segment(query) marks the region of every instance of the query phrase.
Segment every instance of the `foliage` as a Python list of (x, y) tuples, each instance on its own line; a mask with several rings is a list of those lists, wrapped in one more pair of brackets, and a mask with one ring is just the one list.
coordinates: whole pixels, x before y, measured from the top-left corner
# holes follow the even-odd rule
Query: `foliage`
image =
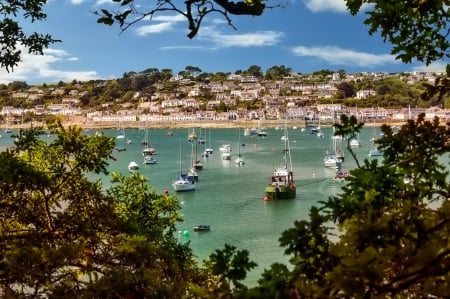
[(266, 0), (237, 1), (239, 2), (223, 0), (192, 0), (183, 2), (183, 4), (171, 0), (165, 1), (156, 1), (155, 5), (150, 10), (142, 10), (144, 6), (140, 6), (133, 0), (116, 0), (117, 4), (120, 6), (121, 10), (114, 11), (106, 9), (101, 9), (95, 12), (99, 17), (97, 22), (109, 25), (118, 24), (122, 31), (127, 29), (136, 23), (144, 19), (149, 19), (161, 12), (172, 11), (186, 18), (189, 30), (188, 37), (191, 38), (195, 37), (202, 24), (203, 19), (210, 14), (219, 14), (223, 16), (229, 25), (233, 27), (230, 15), (239, 15), (260, 16), (266, 9)]
[[(382, 37), (393, 45), (392, 52), (402, 62), (409, 63), (415, 60), (429, 64), (435, 61), (444, 60), (450, 58), (449, 45), (448, 25), (450, 18), (450, 14), (447, 1), (423, 0), (404, 0), (400, 1), (378, 0), (346, 0), (348, 8), (351, 14), (355, 15), (365, 7), (369, 7), (366, 13), (367, 17), (364, 22), (369, 28), (369, 35), (379, 31)], [(450, 67), (447, 65), (446, 73), (437, 80), (434, 85), (428, 84), (429, 89), (424, 98), (429, 98), (433, 95), (438, 93), (440, 98), (450, 92)]]
[(41, 34), (36, 32), (28, 33), (24, 31), (20, 24), (26, 21), (33, 23), (39, 21), (45, 21), (47, 16), (44, 12), (42, 6), (48, 1), (44, 0), (32, 0), (28, 1), (0, 1), (0, 25), (1, 38), (0, 39), (1, 50), (0, 61), (0, 67), (4, 68), (8, 71), (13, 70), (14, 67), (18, 65), (21, 60), (22, 50), (26, 50), (30, 53), (43, 55), (43, 50), (49, 47), (49, 45), (61, 41), (52, 38), (50, 34)]
[[(422, 114), (417, 121), (410, 120), (395, 134), (389, 126), (383, 126), (384, 137), (379, 140), (379, 147), (384, 153), (383, 162), (365, 160), (361, 166), (353, 170), (341, 194), (330, 197), (320, 208), (312, 207), (309, 220), (297, 221), (294, 227), (284, 232), (280, 240), (282, 246), (287, 247), (286, 254), (293, 255), (291, 262), (294, 266), (292, 273), (285, 281), (295, 290), (296, 298), (424, 298), (429, 297), (446, 298), (450, 282), (450, 245), (448, 238), (450, 227), (450, 183), (448, 179), (450, 127), (440, 126), (438, 120), (426, 121)], [(346, 137), (355, 135), (361, 127), (350, 118), (342, 119), (336, 133)], [(331, 223), (335, 225), (336, 231), (332, 230)]]
[(202, 285), (202, 280), (188, 245), (178, 243), (175, 236), (175, 223), (180, 220), (178, 201), (174, 197), (158, 194), (149, 187), (145, 178), (138, 175), (126, 177), (113, 173), (111, 188), (105, 191), (99, 182), (87, 179), (94, 174), (105, 174), (114, 145), (114, 140), (100, 135), (86, 136), (81, 128), (71, 127), (65, 128), (58, 123), (53, 128), (57, 133), (55, 140), (48, 144), (39, 138), (40, 130), (36, 129), (21, 131), (13, 148), (0, 153), (0, 204), (1, 208), (0, 227), (0, 293), (15, 298), (111, 298), (116, 297), (145, 298), (182, 298), (192, 283)]

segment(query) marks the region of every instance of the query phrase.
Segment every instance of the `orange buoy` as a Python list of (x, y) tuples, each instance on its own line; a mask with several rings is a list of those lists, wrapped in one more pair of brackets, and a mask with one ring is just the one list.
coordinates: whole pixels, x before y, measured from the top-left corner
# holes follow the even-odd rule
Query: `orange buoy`
[(267, 196), (265, 196), (263, 200), (265, 201), (269, 201), (269, 197)]

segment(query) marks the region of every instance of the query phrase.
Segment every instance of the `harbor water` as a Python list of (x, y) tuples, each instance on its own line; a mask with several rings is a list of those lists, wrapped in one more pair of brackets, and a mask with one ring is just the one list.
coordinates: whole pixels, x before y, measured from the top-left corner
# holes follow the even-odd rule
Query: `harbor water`
[[(122, 151), (115, 150), (113, 155), (117, 160), (111, 160), (109, 170), (128, 174), (128, 165), (132, 160), (140, 165), (138, 172), (149, 178), (149, 183), (157, 192), (164, 193), (167, 189), (169, 194), (177, 196), (181, 204), (181, 213), (185, 221), (178, 225), (180, 242), (189, 242), (200, 263), (217, 249), (223, 248), (224, 244), (230, 244), (241, 250), (249, 250), (250, 258), (259, 265), (250, 272), (245, 284), (255, 285), (263, 270), (269, 268), (275, 261), (288, 265), (289, 260), (278, 240), (282, 232), (293, 226), (295, 220), (307, 219), (310, 208), (331, 196), (340, 193), (344, 182), (334, 181), (335, 169), (325, 168), (323, 161), (323, 154), (332, 147), (332, 128), (322, 128), (325, 137), (319, 138), (308, 130), (288, 129), (291, 158), (297, 189), (296, 200), (264, 201), (264, 189), (274, 169), (282, 164), (284, 143), (281, 137), (285, 134), (284, 129), (269, 128), (265, 138), (243, 136), (243, 129), (207, 129), (195, 128), (196, 135), (206, 140), (204, 144), (197, 144), (197, 151), (193, 151), (192, 144), (188, 139), (191, 129), (173, 129), (170, 137), (167, 129), (147, 129), (149, 146), (155, 147), (157, 152), (157, 164), (143, 165), (141, 142), (144, 138), (144, 130), (132, 129), (125, 129), (125, 139), (116, 139), (117, 145)], [(195, 191), (174, 193), (171, 183), (182, 171), (187, 173), (191, 164), (192, 152), (203, 165), (203, 170), (198, 170), (199, 180)], [(362, 146), (353, 149), (360, 161), (364, 159), (381, 159), (380, 157), (369, 158), (368, 153), (371, 146), (372, 128), (364, 128), (360, 135)], [(222, 144), (230, 144), (232, 148), (232, 160), (222, 160), (219, 150)], [(345, 158), (341, 168), (345, 171), (354, 168), (356, 164), (348, 151), (344, 148)], [(1, 131), (0, 148), (12, 147), (13, 139)], [(199, 224), (211, 225), (210, 232), (194, 232), (193, 227)], [(245, 160), (245, 165), (237, 165), (234, 160), (239, 148)], [(100, 131), (107, 136), (116, 137), (120, 132), (114, 129)], [(215, 151), (207, 158), (202, 157), (203, 150), (210, 147)], [(105, 186), (108, 186), (108, 177), (102, 177)], [(51, 140), (52, 136), (43, 135), (43, 139)], [(93, 129), (85, 134), (96, 134)]]

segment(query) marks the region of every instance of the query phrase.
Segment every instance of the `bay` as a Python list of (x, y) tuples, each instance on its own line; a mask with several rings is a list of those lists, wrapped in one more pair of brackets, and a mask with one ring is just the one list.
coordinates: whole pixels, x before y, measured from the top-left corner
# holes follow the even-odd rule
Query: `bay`
[[(331, 148), (332, 128), (323, 128), (325, 137), (321, 138), (299, 129), (288, 129), (295, 182), (297, 186), (297, 196), (295, 200), (264, 201), (264, 188), (270, 177), (273, 169), (282, 163), (284, 142), (281, 138), (285, 131), (267, 128), (267, 138), (240, 136), (243, 129), (204, 129), (196, 128), (196, 134), (206, 139), (205, 144), (198, 144), (197, 154), (203, 165), (203, 170), (199, 170), (199, 181), (195, 191), (174, 193), (171, 183), (180, 172), (180, 150), (183, 171), (189, 170), (193, 145), (188, 140), (188, 129), (172, 129), (173, 136), (168, 136), (168, 129), (148, 129), (149, 144), (156, 148), (158, 163), (153, 165), (142, 165), (142, 142), (145, 130), (133, 129), (125, 129), (125, 139), (116, 139), (117, 147), (126, 151), (115, 151), (108, 170), (128, 174), (128, 164), (133, 160), (140, 165), (139, 172), (149, 178), (149, 183), (157, 192), (162, 193), (168, 190), (169, 194), (177, 196), (181, 204), (181, 212), (185, 221), (178, 225), (180, 241), (189, 243), (200, 263), (204, 260), (215, 250), (223, 247), (225, 243), (250, 252), (250, 258), (259, 265), (249, 273), (246, 284), (250, 286), (255, 285), (263, 270), (269, 268), (275, 261), (288, 265), (288, 259), (278, 241), (282, 232), (294, 225), (294, 221), (308, 218), (310, 208), (331, 196), (339, 193), (344, 183), (333, 180), (335, 174), (335, 170), (324, 167), (323, 158), (325, 151)], [(234, 157), (227, 161), (221, 159), (219, 148), (223, 144), (230, 144), (233, 148), (233, 154), (237, 155), (239, 144), (246, 163), (240, 166), (234, 163)], [(368, 157), (372, 128), (364, 128), (360, 135), (362, 146), (353, 149), (360, 161)], [(356, 166), (349, 152), (344, 150), (346, 156), (342, 170), (350, 170)], [(2, 133), (0, 140), (0, 149), (12, 145), (13, 139)], [(210, 232), (194, 232), (192, 227), (199, 224), (208, 224), (212, 226)], [(214, 152), (209, 158), (204, 158), (200, 155), (206, 147), (214, 148)], [(100, 131), (107, 136), (116, 137), (121, 132), (111, 129)], [(105, 187), (110, 183), (107, 177), (102, 177)], [(43, 140), (52, 140), (52, 136), (42, 135)], [(96, 134), (93, 129), (85, 134)]]

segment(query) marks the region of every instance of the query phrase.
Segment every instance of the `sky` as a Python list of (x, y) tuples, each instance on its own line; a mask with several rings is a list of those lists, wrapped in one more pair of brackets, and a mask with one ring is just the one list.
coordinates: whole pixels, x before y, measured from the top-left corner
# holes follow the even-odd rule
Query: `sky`
[[(121, 78), (126, 72), (139, 72), (149, 68), (170, 69), (175, 75), (189, 66), (199, 67), (203, 72), (213, 73), (218, 72), (233, 73), (239, 70), (245, 70), (254, 65), (260, 66), (263, 72), (274, 66), (284, 66), (298, 73), (306, 74), (325, 69), (334, 71), (343, 70), (347, 73), (375, 72), (444, 71), (445, 63), (436, 63), (425, 68), (422, 63), (403, 64), (390, 54), (392, 47), (377, 34), (368, 35), (369, 28), (364, 24), (364, 13), (353, 16), (347, 11), (344, 0), (288, 0), (284, 8), (269, 9), (260, 17), (230, 15), (234, 28), (228, 25), (222, 15), (215, 13), (206, 17), (198, 34), (192, 39), (188, 39), (188, 23), (183, 17), (166, 11), (153, 16), (151, 20), (145, 19), (122, 32), (117, 25), (109, 26), (97, 23), (98, 17), (93, 12), (104, 8), (116, 11), (120, 7), (111, 0), (50, 0), (42, 7), (47, 15), (46, 21), (29, 24), (25, 22), (21, 23), (26, 32), (48, 33), (63, 42), (50, 45), (43, 56), (24, 54), (21, 63), (10, 72), (0, 69), (0, 83), (9, 83), (13, 81), (23, 81), (30, 85), (49, 83)], [(145, 9), (144, 5), (154, 4), (157, 0), (136, 0), (137, 8)], [(174, 3), (183, 4), (181, 0), (175, 0)]]

